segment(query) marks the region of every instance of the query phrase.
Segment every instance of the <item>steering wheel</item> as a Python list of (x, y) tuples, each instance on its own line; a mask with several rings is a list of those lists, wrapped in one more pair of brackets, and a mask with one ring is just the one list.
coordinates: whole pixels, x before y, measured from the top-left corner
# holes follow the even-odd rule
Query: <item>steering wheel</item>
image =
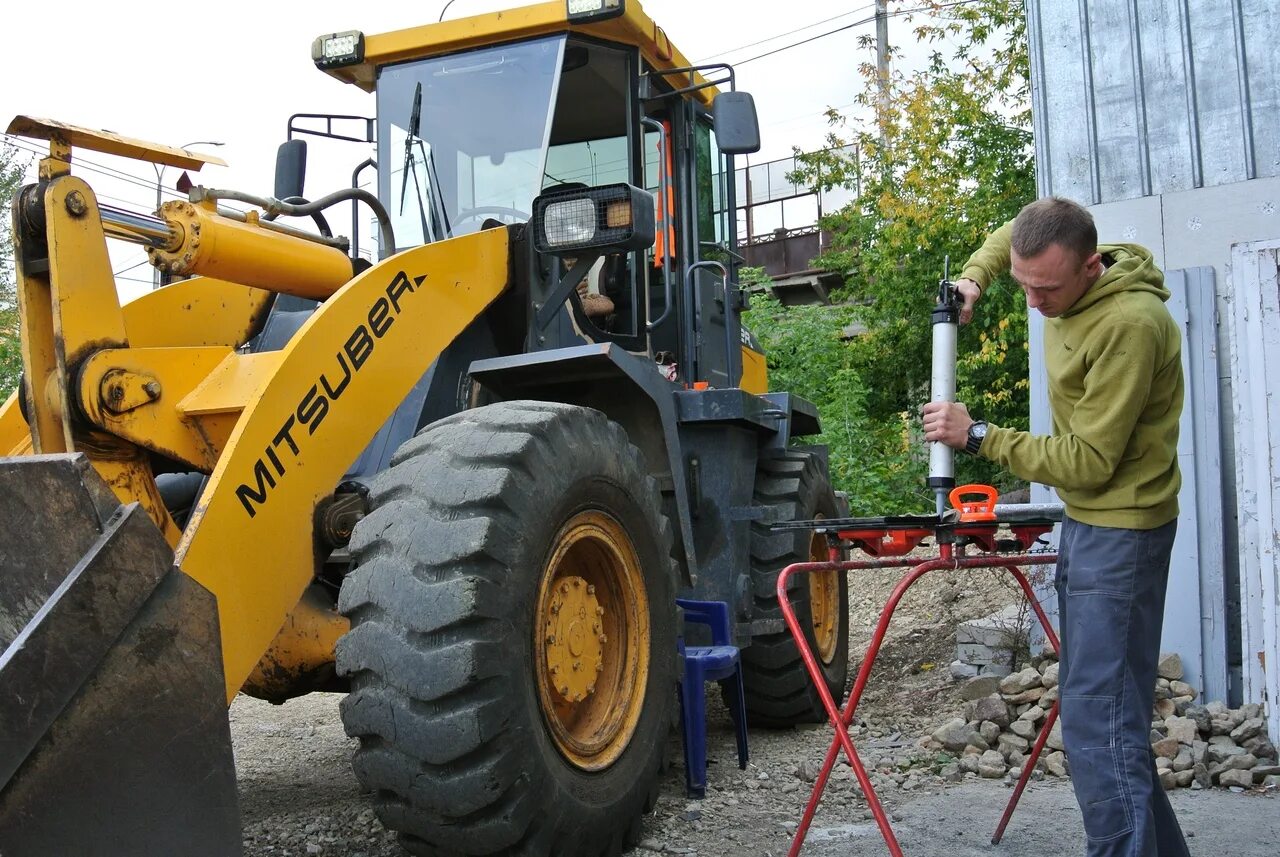
[(489, 205), (463, 209), (456, 213), (452, 221), (453, 231), (458, 234), (458, 227), (467, 220), (479, 219), (487, 215), (510, 218), (515, 222), (526, 222), (531, 220), (531, 214), (512, 207), (493, 205)]

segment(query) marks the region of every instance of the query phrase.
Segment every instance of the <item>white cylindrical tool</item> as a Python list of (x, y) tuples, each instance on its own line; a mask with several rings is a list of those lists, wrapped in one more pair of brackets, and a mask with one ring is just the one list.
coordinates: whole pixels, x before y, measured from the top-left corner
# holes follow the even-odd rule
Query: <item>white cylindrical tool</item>
[[(954, 402), (956, 393), (956, 368), (960, 302), (958, 293), (944, 273), (944, 278), (939, 284), (938, 302), (932, 312), (932, 349), (931, 402)], [(938, 514), (940, 518), (946, 510), (950, 490), (955, 487), (954, 468), (954, 450), (943, 442), (933, 441), (930, 445), (930, 464), (927, 485), (935, 491)]]

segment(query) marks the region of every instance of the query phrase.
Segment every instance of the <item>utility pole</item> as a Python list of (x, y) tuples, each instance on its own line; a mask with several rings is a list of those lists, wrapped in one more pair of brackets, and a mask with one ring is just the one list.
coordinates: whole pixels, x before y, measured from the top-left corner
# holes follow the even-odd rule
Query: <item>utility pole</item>
[(875, 18), (876, 22), (877, 56), (878, 110), (877, 120), (881, 127), (881, 136), (884, 137), (884, 122), (889, 106), (889, 55), (888, 32), (888, 0), (876, 0)]

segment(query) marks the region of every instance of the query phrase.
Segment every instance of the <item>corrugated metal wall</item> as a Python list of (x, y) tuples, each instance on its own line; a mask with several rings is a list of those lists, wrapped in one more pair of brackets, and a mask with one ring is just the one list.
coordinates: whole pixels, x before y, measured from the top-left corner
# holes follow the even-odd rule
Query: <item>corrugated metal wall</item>
[(1280, 111), (1280, 3), (1275, 0), (1027, 0), (1033, 83), (1034, 123), (1040, 195), (1063, 195), (1088, 205), (1280, 175), (1280, 125), (1274, 118)]

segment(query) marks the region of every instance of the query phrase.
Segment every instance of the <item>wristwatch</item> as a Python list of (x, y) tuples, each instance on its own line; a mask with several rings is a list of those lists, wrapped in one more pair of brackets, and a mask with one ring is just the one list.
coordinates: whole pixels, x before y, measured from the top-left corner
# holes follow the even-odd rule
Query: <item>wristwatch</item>
[(968, 429), (965, 452), (971, 455), (977, 455), (987, 434), (989, 427), (987, 421), (974, 421)]

